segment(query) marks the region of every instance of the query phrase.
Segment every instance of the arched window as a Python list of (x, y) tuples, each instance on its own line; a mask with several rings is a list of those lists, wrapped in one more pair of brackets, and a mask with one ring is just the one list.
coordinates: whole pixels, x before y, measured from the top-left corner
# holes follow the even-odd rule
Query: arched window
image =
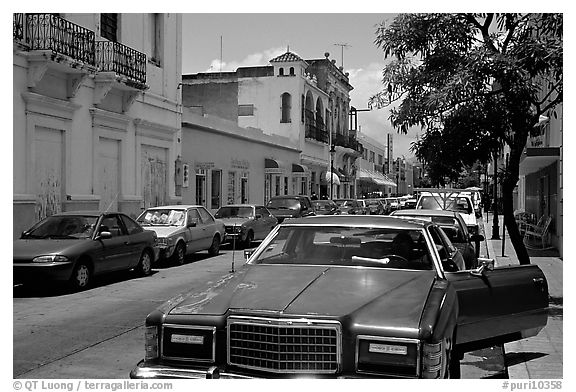
[(284, 74), (284, 70), (283, 68), (279, 68), (279, 76), (283, 76)]
[(280, 122), (283, 123), (290, 123), (291, 121), (291, 95), (288, 93), (283, 93), (281, 96), (281, 118)]
[(289, 74), (291, 75), (295, 75), (295, 72), (294, 67), (290, 67)]

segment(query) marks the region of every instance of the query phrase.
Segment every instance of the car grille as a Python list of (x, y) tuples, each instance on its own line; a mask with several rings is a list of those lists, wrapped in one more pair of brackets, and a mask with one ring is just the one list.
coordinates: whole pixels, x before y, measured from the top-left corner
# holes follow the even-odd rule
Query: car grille
[(341, 325), (337, 322), (329, 322), (318, 320), (299, 320), (231, 317), (228, 320), (228, 364), (251, 369), (283, 373), (322, 373), (326, 374), (335, 373), (339, 370), (341, 353)]

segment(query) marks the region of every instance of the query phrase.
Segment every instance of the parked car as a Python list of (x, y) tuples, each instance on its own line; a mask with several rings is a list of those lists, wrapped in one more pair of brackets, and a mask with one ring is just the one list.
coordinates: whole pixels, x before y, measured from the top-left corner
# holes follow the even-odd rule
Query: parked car
[(446, 234), (454, 246), (458, 248), (464, 259), (464, 262), (467, 269), (477, 268), (478, 264), (478, 258), (480, 242), (484, 240), (484, 236), (480, 234), (470, 234), (464, 221), (460, 213), (454, 211), (440, 210), (412, 209), (396, 211), (390, 215), (394, 216), (423, 219), (431, 221), (439, 225)]
[(332, 200), (312, 200), (312, 204), (314, 208), (316, 215), (334, 215), (341, 214), (337, 204)]
[(493, 260), (483, 259), (480, 268), (462, 271), (448, 258), (442, 260), (443, 232), (435, 223), (384, 216), (337, 215), (311, 217), (282, 223), (254, 250), (247, 250), (247, 263), (217, 282), (210, 282), (164, 304), (146, 317), (145, 356), (130, 373), (131, 378), (179, 377), (188, 378), (277, 378), (281, 377), (370, 378), (446, 378), (459, 376), (459, 362), (464, 352), (536, 335), (547, 323), (548, 291), (546, 278), (537, 265), (493, 266)]
[(21, 237), (13, 242), (13, 265), (14, 281), (24, 283), (45, 280), (68, 282), (76, 291), (88, 288), (92, 282), (94, 276), (114, 271), (134, 269), (141, 275), (149, 275), (156, 255), (156, 233), (143, 229), (136, 221), (124, 214), (116, 212), (80, 211), (76, 212), (64, 212), (47, 217), (22, 233)]
[(426, 209), (447, 210), (459, 212), (465, 221), (469, 231), (473, 234), (478, 233), (478, 224), (472, 202), (469, 196), (460, 194), (457, 192), (440, 192), (422, 192), (417, 202), (416, 209)]
[(250, 204), (235, 204), (222, 207), (216, 212), (215, 217), (224, 222), (226, 233), (226, 240), (231, 242), (235, 241), (247, 248), (251, 247), (254, 240), (260, 240), (264, 239), (278, 222), (277, 218), (274, 217), (267, 208), (262, 205)]
[(415, 209), (417, 204), (417, 199), (411, 197), (405, 201), (404, 208), (407, 209)]
[(386, 200), (390, 203), (391, 211), (394, 211), (400, 209), (400, 203), (398, 199), (399, 198), (390, 197), (392, 198), (386, 198)]
[(342, 215), (343, 214), (358, 215), (362, 215), (363, 211), (360, 205), (356, 199), (335, 199), (334, 201), (337, 205)]
[(314, 207), (313, 207), (309, 196), (299, 195), (282, 195), (280, 196), (275, 196), (270, 199), (266, 205), (268, 209), (277, 219), (279, 224), (286, 219), (290, 219), (315, 215)]
[(360, 214), (365, 215), (369, 214), (369, 209), (367, 204), (366, 199), (357, 199), (360, 211)]
[(153, 231), (157, 234), (160, 260), (172, 259), (177, 265), (184, 264), (186, 255), (205, 250), (212, 256), (218, 255), (221, 243), (225, 241), (226, 237), (225, 227), (222, 221), (216, 219), (205, 207), (198, 205), (170, 205), (147, 208), (136, 220), (145, 228)]
[(386, 206), (382, 203), (381, 199), (377, 199), (376, 198), (372, 199), (366, 199), (365, 201), (367, 205), (369, 215), (384, 215), (386, 210)]

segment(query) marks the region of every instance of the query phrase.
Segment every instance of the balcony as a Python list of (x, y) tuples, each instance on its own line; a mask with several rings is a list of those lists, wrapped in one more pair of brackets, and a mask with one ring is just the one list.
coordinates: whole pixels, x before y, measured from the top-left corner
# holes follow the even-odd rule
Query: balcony
[(307, 119), (305, 126), (305, 138), (315, 140), (327, 144), (329, 143), (329, 133), (324, 129), (324, 125), (320, 123), (319, 124), (315, 124)]
[(333, 144), (337, 146), (341, 146), (342, 147), (351, 149), (359, 153), (363, 152), (361, 144), (357, 141), (355, 136), (349, 136), (337, 133), (333, 133), (332, 136)]
[(24, 40), (24, 45), (31, 51), (51, 51), (56, 55), (61, 55), (80, 62), (91, 65), (95, 65), (95, 33), (87, 29), (53, 14), (14, 14), (14, 20), (13, 27), (14, 39), (19, 41)]
[(127, 78), (126, 82), (132, 84), (138, 88), (142, 88), (146, 81), (146, 55), (129, 47), (117, 42), (107, 41), (98, 41), (96, 44), (96, 64), (98, 71), (105, 72), (113, 72), (122, 77)]

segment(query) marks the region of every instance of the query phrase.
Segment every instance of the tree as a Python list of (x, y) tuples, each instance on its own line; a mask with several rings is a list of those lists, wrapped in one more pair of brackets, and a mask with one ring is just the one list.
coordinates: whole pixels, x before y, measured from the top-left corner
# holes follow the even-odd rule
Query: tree
[(383, 90), (370, 98), (369, 107), (389, 107), (392, 126), (400, 132), (406, 133), (413, 126), (420, 126), (425, 132), (422, 138), (412, 146), (417, 158), (427, 164), (433, 184), (441, 178), (453, 178), (466, 166), (476, 161), (485, 163), (506, 145), (509, 150), (509, 159), (503, 182), (503, 206), (504, 222), (521, 264), (529, 264), (530, 260), (513, 216), (513, 191), (518, 181), (520, 159), (528, 138), (540, 131), (536, 125), (541, 115), (555, 115), (554, 108), (562, 103), (563, 95), (562, 33), (563, 19), (561, 14), (400, 14), (389, 26), (381, 25), (377, 28), (375, 43), (390, 61), (383, 70)]

